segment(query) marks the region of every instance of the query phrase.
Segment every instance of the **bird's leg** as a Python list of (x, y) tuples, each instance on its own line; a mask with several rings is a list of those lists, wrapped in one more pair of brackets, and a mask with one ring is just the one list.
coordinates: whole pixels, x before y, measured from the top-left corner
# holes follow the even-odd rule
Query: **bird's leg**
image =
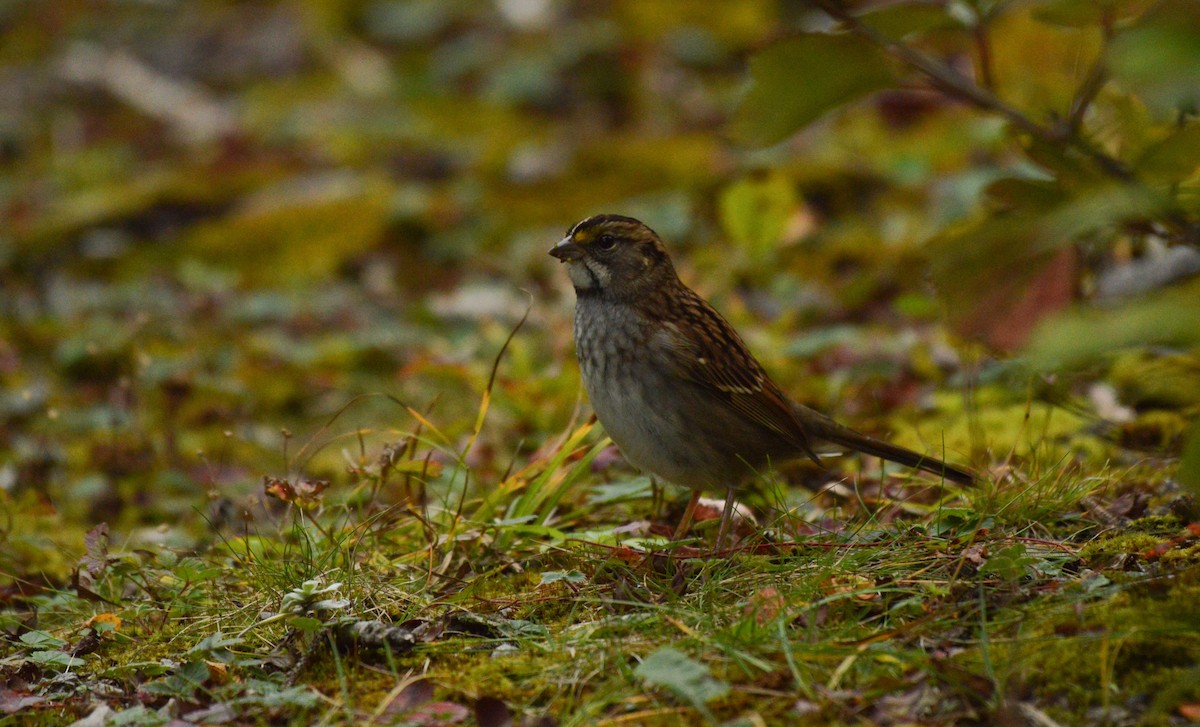
[(716, 550), (722, 550), (725, 546), (725, 540), (730, 531), (734, 506), (736, 501), (735, 496), (735, 490), (732, 488), (728, 488), (716, 543)]
[(680, 521), (673, 535), (672, 540), (680, 540), (687, 534), (691, 526), (694, 516), (694, 512), (700, 499), (702, 494), (700, 490), (694, 490), (691, 496)]

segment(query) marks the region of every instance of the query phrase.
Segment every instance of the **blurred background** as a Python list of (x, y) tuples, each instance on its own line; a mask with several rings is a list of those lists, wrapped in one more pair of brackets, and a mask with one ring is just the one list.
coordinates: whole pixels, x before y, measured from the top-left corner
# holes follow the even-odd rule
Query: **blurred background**
[(429, 487), (445, 481), (471, 434), (501, 346), (527, 313), (497, 369), (486, 422), (467, 458), (472, 485), (489, 486), (586, 418), (570, 334), (573, 292), (547, 249), (580, 217), (604, 211), (641, 217), (667, 240), (683, 278), (723, 310), (790, 394), (861, 428), (981, 466), (1115, 461), (1172, 471), (1200, 402), (1197, 169), (1200, 164), (1200, 24), (1193, 3), (963, 0), (883, 3), (674, 0), (317, 0), (288, 2), (8, 0), (0, 3), (0, 455), (8, 570), (65, 572), (55, 548), (103, 520), (139, 541), (194, 544), (215, 526), (250, 518), (264, 475), (330, 479), (336, 488), (424, 417)]

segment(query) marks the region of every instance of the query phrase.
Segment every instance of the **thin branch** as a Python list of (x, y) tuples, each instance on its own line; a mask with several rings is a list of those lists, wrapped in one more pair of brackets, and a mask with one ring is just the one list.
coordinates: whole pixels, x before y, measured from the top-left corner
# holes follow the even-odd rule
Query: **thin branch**
[(976, 66), (983, 87), (992, 92), (995, 88), (992, 68), (992, 57), (990, 41), (985, 22), (982, 18), (978, 18), (972, 29), (972, 33), (977, 50)]
[(1121, 161), (1107, 154), (1077, 135), (1066, 135), (1059, 129), (1039, 123), (949, 66), (918, 50), (888, 37), (863, 23), (834, 0), (810, 0), (852, 32), (881, 47), (890, 54), (927, 77), (934, 86), (948, 95), (1005, 118), (1017, 128), (1041, 140), (1054, 144), (1067, 144), (1089, 157), (1106, 173), (1125, 182), (1135, 181), (1131, 172)]
[(1068, 114), (1066, 132), (1069, 137), (1078, 137), (1082, 126), (1084, 116), (1088, 108), (1108, 79), (1105, 61), (1109, 43), (1113, 34), (1113, 18), (1111, 9), (1104, 14), (1102, 21), (1103, 35), (1102, 45), (1084, 81), (1076, 91)]
[(1081, 129), (1084, 117), (1088, 108), (1108, 79), (1108, 75), (1101, 56), (1093, 65), (1083, 83), (1077, 90), (1072, 102), (1066, 124), (1066, 134), (1068, 139), (1078, 137)]
[(200, 144), (219, 140), (238, 132), (239, 121), (229, 102), (218, 97), (202, 85), (185, 79), (171, 77), (151, 67), (129, 52), (119, 49), (111, 50), (99, 45), (80, 41), (69, 46), (60, 64), (59, 72), (61, 76), (75, 83), (99, 86), (130, 106), (166, 124), (175, 135), (184, 142)]

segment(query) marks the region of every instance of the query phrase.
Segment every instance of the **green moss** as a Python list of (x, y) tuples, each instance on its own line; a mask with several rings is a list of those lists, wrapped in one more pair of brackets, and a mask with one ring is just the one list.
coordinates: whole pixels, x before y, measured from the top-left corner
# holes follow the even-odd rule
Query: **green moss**
[(1142, 408), (1154, 407), (1181, 408), (1200, 405), (1200, 358), (1187, 354), (1160, 355), (1147, 351), (1137, 351), (1124, 354), (1115, 361), (1110, 372), (1110, 378), (1121, 394), (1122, 400)]
[(995, 451), (1011, 452), (1012, 456), (1033, 462), (1055, 462), (1070, 452), (1081, 451), (1090, 456), (1101, 454), (1105, 448), (1095, 437), (1079, 435), (1088, 428), (1086, 420), (1068, 410), (1043, 403), (1015, 400), (1010, 391), (1000, 387), (982, 387), (973, 393), (972, 402), (976, 408), (964, 409), (961, 393), (945, 391), (934, 394), (933, 399), (938, 409), (947, 413), (939, 419), (937, 428), (921, 431), (909, 430), (901, 422), (894, 438), (897, 443), (923, 450), (931, 443), (948, 453), (963, 453), (975, 451), (984, 446)]
[[(544, 702), (557, 681), (552, 677), (556, 673), (564, 673), (571, 668), (573, 660), (568, 652), (525, 648), (498, 655), (484, 644), (461, 641), (456, 644), (444, 643), (430, 651), (418, 654), (401, 664), (419, 668), (428, 661), (428, 678), (448, 691), (451, 697), (475, 699), (485, 696), (497, 697), (510, 704), (527, 705)], [(454, 653), (448, 650), (456, 646), (460, 649)], [(481, 654), (480, 647), (486, 648)]]
[(1200, 565), (1200, 542), (1189, 547), (1178, 547), (1167, 551), (1160, 556), (1160, 561), (1167, 565), (1175, 566)]
[(1200, 652), (1200, 569), (1192, 569), (1180, 575), (1169, 587), (1132, 585), (1108, 600), (1079, 602), (1034, 617), (1034, 623), (1025, 625), (1014, 640), (994, 642), (990, 655), (1000, 671), (1028, 684), (1045, 704), (1071, 705), (1052, 714), (1067, 723), (1083, 723), (1093, 720), (1088, 710), (1110, 706), (1149, 703), (1148, 711), (1139, 717), (1139, 724), (1166, 724), (1182, 702), (1194, 700), (1200, 691), (1200, 681), (1180, 682), (1181, 676), (1195, 672)]
[[(1079, 550), (1079, 557), (1094, 567), (1109, 565), (1114, 558), (1126, 555), (1136, 555), (1143, 556), (1179, 534), (1181, 525), (1178, 519), (1172, 515), (1156, 515), (1140, 518), (1131, 522), (1122, 531), (1109, 531)], [(1174, 554), (1172, 558), (1180, 557)]]
[(1175, 535), (1181, 524), (1178, 519), (1173, 515), (1153, 515), (1140, 518), (1131, 522), (1128, 527), (1132, 530), (1160, 535)]
[(1120, 426), (1120, 442), (1126, 446), (1140, 448), (1155, 448), (1168, 449), (1179, 446), (1189, 425), (1189, 419), (1178, 413), (1171, 411), (1153, 410), (1140, 415), (1134, 420)]
[(1144, 553), (1162, 542), (1162, 538), (1142, 532), (1109, 535), (1093, 541), (1079, 550), (1079, 557), (1086, 562), (1093, 565), (1108, 565), (1114, 558), (1125, 555)]

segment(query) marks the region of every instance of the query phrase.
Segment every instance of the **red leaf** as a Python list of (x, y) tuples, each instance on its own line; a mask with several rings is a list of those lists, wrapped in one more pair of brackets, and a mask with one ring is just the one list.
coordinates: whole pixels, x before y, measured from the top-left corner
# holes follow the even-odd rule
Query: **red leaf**
[(1065, 308), (1074, 300), (1078, 274), (1078, 252), (1072, 247), (1066, 247), (1056, 253), (1045, 266), (1031, 277), (1025, 279), (1015, 276), (995, 281), (994, 287), (982, 297), (961, 326), (964, 333), (982, 336), (992, 347), (1003, 350), (1013, 350), (1019, 348), (1042, 319)]

